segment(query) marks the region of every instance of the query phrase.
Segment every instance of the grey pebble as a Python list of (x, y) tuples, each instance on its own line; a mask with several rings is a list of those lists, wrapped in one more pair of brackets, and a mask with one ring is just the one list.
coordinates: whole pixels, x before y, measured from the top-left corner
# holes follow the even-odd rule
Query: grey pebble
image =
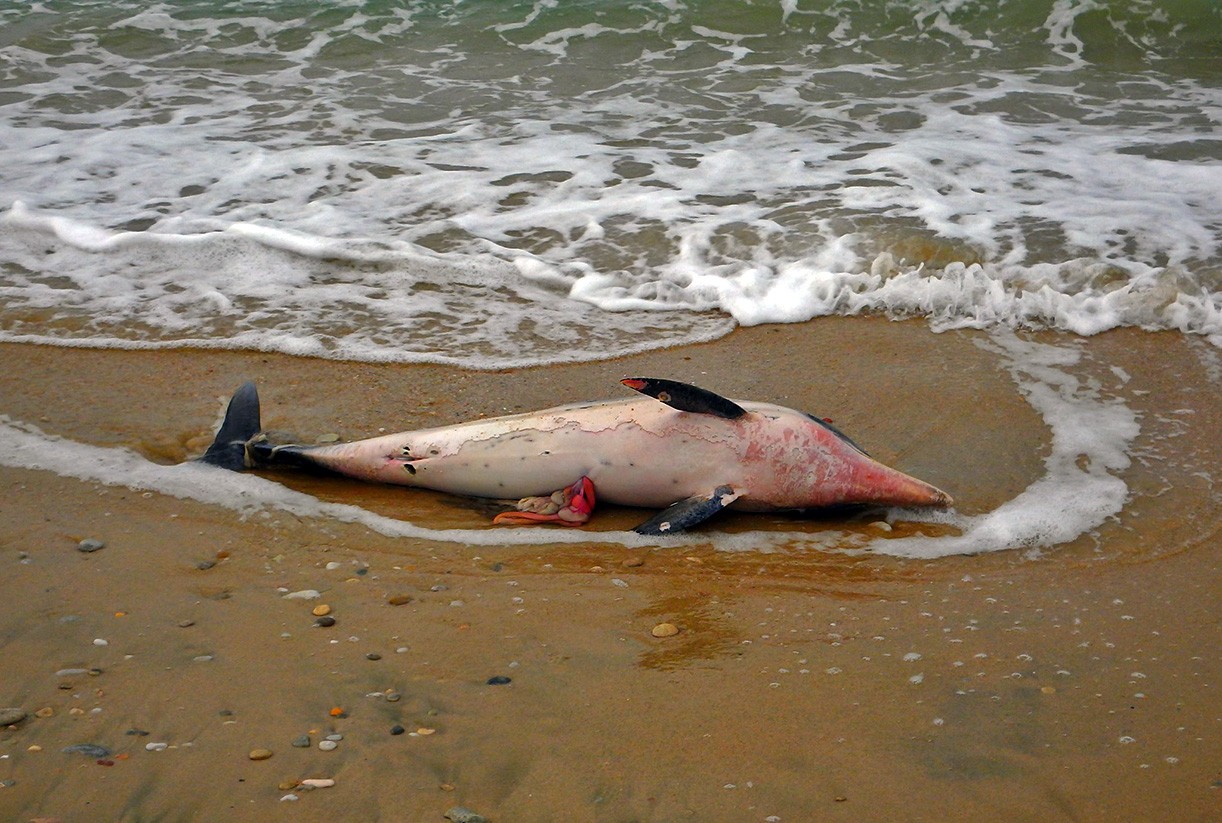
[(291, 742), (291, 746), (299, 748), (309, 748), (311, 745), (311, 738), (307, 735), (302, 735)]
[(318, 749), (325, 751), (330, 751), (335, 749), (338, 747), (338, 743), (332, 740), (324, 739), (318, 743)]
[(111, 755), (111, 751), (107, 748), (96, 744), (85, 743), (68, 746), (61, 750), (64, 753), (78, 753), (95, 758), (104, 758)]
[(65, 677), (83, 675), (88, 674), (89, 670), (84, 668), (67, 668), (56, 671), (55, 676), (60, 677)]
[(444, 816), (454, 823), (487, 823), (487, 819), (483, 816), (475, 812), (464, 807), (454, 807), (445, 812)]
[(90, 553), (95, 552), (105, 547), (105, 542), (91, 538), (87, 538), (80, 541), (77, 546), (77, 550), (84, 553)]
[(333, 733), (327, 735), (324, 739), (331, 741), (342, 741), (344, 738), (342, 734), (338, 733)]
[(9, 707), (5, 708), (0, 708), (0, 726), (7, 726), (16, 724), (21, 722), (28, 717), (28, 713), (23, 709), (16, 707)]
[(195, 568), (202, 571), (210, 569), (216, 566), (216, 561), (207, 560), (196, 563)]

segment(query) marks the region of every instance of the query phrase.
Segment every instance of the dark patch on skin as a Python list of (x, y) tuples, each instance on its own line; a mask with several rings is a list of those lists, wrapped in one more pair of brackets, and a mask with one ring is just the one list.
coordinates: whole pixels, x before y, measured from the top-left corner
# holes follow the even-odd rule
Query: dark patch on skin
[(402, 465), (409, 474), (414, 475), (417, 473), (416, 467), (410, 463), (406, 463)]

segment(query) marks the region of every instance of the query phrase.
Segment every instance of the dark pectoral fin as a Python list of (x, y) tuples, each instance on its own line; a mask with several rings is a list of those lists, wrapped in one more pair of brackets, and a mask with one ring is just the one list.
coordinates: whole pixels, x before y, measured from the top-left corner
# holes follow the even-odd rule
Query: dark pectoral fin
[(705, 389), (675, 381), (657, 378), (626, 378), (620, 382), (626, 386), (642, 393), (653, 397), (675, 409), (688, 412), (709, 414), (728, 419), (735, 419), (748, 413), (742, 407), (732, 401)]
[(704, 521), (723, 509), (742, 495), (727, 484), (716, 488), (711, 494), (694, 497), (679, 501), (652, 518), (637, 526), (633, 531), (643, 535), (660, 535), (681, 532)]

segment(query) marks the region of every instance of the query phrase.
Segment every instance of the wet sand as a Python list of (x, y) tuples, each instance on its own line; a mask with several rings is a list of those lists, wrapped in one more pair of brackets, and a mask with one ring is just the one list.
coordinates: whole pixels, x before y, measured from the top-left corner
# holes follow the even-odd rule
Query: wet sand
[[(1142, 416), (1133, 465), (1122, 474), (1133, 496), (1120, 516), (1067, 546), (923, 561), (808, 551), (718, 551), (707, 545), (634, 550), (610, 544), (475, 547), (387, 537), (363, 527), (272, 512), (245, 518), (228, 509), (26, 469), (0, 467), (0, 581), (0, 706), (51, 710), (0, 732), (0, 820), (438, 820), (455, 805), (504, 821), (1025, 820), (1213, 820), (1218, 815), (1218, 548), (1222, 519), (1210, 472), (1222, 463), (1216, 356), (1205, 344), (1175, 335), (1123, 331), (1084, 341), (1051, 334), (1039, 339), (1084, 350), (1075, 375), (1098, 382)], [(246, 377), (259, 380), (268, 427), (348, 438), (617, 394), (616, 379), (629, 374), (667, 376), (828, 416), (880, 459), (951, 491), (963, 512), (990, 511), (1042, 475), (1049, 431), (975, 331), (931, 335), (922, 324), (832, 318), (806, 325), (744, 329), (719, 342), (601, 363), (484, 374), (427, 366), (377, 366), (226, 352), (112, 352), (0, 345), (0, 414), (86, 444), (129, 447), (157, 461), (175, 463), (206, 446), (224, 399)], [(371, 487), (340, 479), (281, 475), (276, 478), (323, 498), (439, 527), (480, 528), (497, 508), (432, 493)], [(792, 517), (733, 515), (712, 525), (717, 530), (828, 528)], [(628, 529), (648, 513), (614, 508), (598, 513), (591, 529)], [(61, 749), (82, 742), (113, 750), (107, 761)], [(305, 777), (335, 778), (332, 789), (280, 788)], [(311, 608), (327, 603), (337, 624), (316, 628)], [(663, 621), (680, 627), (676, 637), (654, 638), (649, 631)], [(282, 598), (304, 588), (323, 593), (316, 602)], [(344, 735), (334, 752), (316, 748), (328, 733)], [(104, 540), (100, 552), (77, 552), (81, 538)], [(271, 749), (270, 760), (249, 760), (254, 748)], [(867, 518), (834, 528), (874, 529)], [(312, 748), (290, 745), (308, 733)]]

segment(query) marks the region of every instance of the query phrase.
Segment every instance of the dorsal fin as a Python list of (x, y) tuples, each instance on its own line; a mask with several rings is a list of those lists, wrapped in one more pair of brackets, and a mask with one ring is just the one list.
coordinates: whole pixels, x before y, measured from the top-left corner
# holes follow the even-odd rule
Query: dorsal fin
[(686, 412), (710, 414), (727, 419), (736, 419), (748, 413), (741, 406), (717, 394), (701, 388), (676, 381), (657, 378), (626, 378), (620, 382), (626, 386), (644, 394), (651, 396), (671, 407)]

